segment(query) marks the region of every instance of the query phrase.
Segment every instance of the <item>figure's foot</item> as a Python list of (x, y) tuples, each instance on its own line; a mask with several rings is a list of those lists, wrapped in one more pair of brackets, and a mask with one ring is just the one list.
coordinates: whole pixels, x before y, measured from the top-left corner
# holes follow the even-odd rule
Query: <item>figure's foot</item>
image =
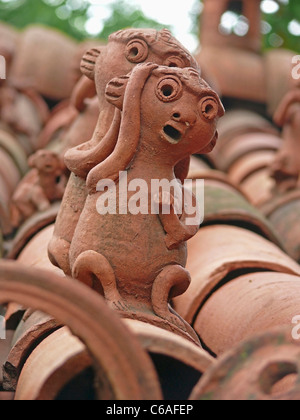
[(183, 319), (171, 308), (170, 303), (171, 299), (184, 293), (190, 285), (191, 278), (189, 272), (179, 265), (174, 265), (165, 267), (156, 279), (153, 285), (152, 294), (152, 303), (153, 309), (156, 315), (182, 329), (186, 330), (187, 325)]

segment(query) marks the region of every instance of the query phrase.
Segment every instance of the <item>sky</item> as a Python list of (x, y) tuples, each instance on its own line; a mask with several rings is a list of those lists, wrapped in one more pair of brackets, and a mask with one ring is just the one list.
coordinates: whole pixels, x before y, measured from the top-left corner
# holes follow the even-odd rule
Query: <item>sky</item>
[[(126, 0), (130, 4), (139, 6), (146, 16), (155, 20), (163, 24), (172, 26), (172, 31), (175, 37), (187, 48), (192, 51), (196, 50), (198, 43), (198, 39), (189, 32), (191, 32), (192, 20), (190, 15), (196, 6), (200, 7), (202, 5), (196, 0)], [(109, 10), (107, 6), (111, 3), (111, 0), (89, 0), (92, 6), (91, 11), (91, 17), (87, 24), (86, 29), (91, 33), (99, 31), (99, 22), (109, 16)]]
[[(195, 52), (199, 45), (199, 41), (195, 35), (191, 34), (192, 22), (191, 14), (199, 14), (202, 4), (197, 0), (126, 0), (131, 5), (136, 6), (142, 10), (146, 16), (155, 20), (162, 24), (169, 25), (172, 27), (172, 31), (175, 37), (191, 52)], [(99, 23), (103, 22), (110, 14), (109, 3), (110, 5), (112, 0), (88, 0), (91, 5), (89, 12), (90, 18), (86, 25), (87, 32), (94, 35), (99, 33)], [(225, 33), (234, 33), (239, 36), (245, 36), (249, 29), (249, 24), (232, 12), (226, 12), (222, 18), (220, 29)], [(261, 3), (261, 10), (267, 14), (272, 14), (277, 12), (279, 8), (278, 2), (271, 0), (263, 0)], [(289, 32), (296, 36), (300, 36), (300, 22), (295, 19), (289, 23)], [(266, 25), (262, 28), (263, 33), (267, 34), (273, 28), (266, 22), (262, 22)], [(280, 3), (287, 4), (290, 0), (278, 0)], [(273, 45), (278, 47), (281, 45)], [(71, 0), (76, 2), (78, 0)]]

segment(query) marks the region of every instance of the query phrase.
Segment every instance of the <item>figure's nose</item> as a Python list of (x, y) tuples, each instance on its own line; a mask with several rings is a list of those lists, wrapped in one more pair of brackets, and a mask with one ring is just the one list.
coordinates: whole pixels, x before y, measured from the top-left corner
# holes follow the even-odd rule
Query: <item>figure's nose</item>
[(195, 111), (192, 109), (185, 109), (183, 112), (182, 110), (180, 111), (175, 109), (172, 116), (172, 119), (177, 122), (184, 124), (188, 126), (192, 126), (196, 124), (197, 119), (197, 115)]

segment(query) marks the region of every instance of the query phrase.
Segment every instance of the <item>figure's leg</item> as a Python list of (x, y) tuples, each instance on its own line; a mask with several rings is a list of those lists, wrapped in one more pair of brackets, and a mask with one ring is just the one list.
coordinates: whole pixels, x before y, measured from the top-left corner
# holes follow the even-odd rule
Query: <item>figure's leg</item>
[(48, 200), (42, 187), (38, 186), (34, 186), (33, 188), (32, 186), (31, 197), (31, 201), (32, 203), (38, 211), (42, 212), (48, 210), (51, 205), (50, 201)]
[(75, 176), (74, 174), (71, 174), (56, 221), (53, 237), (50, 242), (48, 249), (48, 254), (52, 264), (62, 269), (66, 275), (71, 275), (71, 271), (69, 257), (69, 251), (76, 227), (85, 204), (87, 193), (84, 180)]
[(152, 304), (155, 314), (164, 319), (174, 324), (178, 327), (187, 331), (190, 332), (191, 327), (171, 308), (170, 303), (171, 299), (184, 293), (190, 285), (191, 278), (189, 272), (181, 266), (177, 265), (172, 265), (164, 268), (154, 282), (152, 292)]
[(78, 256), (73, 267), (72, 273), (73, 277), (84, 283), (104, 296), (107, 302), (113, 309), (122, 311), (127, 310), (126, 306), (118, 291), (116, 279), (114, 271), (108, 260), (102, 255), (94, 251), (90, 250), (84, 252)]

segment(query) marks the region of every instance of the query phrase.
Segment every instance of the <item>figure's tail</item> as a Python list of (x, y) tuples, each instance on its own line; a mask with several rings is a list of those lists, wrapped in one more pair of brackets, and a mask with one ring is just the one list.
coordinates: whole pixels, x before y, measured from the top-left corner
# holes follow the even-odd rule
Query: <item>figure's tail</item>
[(73, 277), (84, 283), (104, 296), (107, 301), (112, 302), (117, 302), (122, 300), (117, 289), (117, 283), (113, 268), (107, 259), (102, 255), (94, 251), (90, 250), (84, 252), (77, 257), (72, 271)]

